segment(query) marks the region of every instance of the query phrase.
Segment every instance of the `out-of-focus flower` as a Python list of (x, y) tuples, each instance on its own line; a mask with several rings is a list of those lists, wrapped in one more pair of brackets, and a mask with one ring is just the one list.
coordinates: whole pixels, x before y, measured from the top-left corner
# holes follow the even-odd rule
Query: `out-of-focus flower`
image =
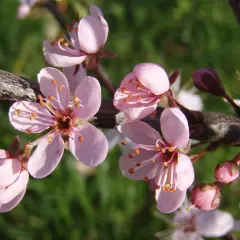
[[(175, 215), (173, 219), (172, 223), (175, 229), (172, 233), (170, 237), (171, 240), (203, 240), (202, 236), (203, 237), (211, 237), (215, 238), (220, 237), (225, 235), (229, 232), (233, 230), (240, 230), (239, 226), (239, 221), (235, 221), (231, 214), (227, 212), (219, 210), (214, 210), (206, 212), (198, 209), (194, 208), (187, 210), (186, 207), (181, 207), (181, 209), (175, 212)], [(155, 234), (157, 237), (163, 234), (160, 232)]]
[(201, 183), (194, 187), (192, 191), (191, 192), (191, 201), (194, 206), (202, 210), (207, 211), (215, 209), (220, 205), (221, 199), (221, 191), (220, 193), (221, 184), (217, 183)]
[(14, 127), (20, 131), (31, 133), (39, 133), (51, 127), (51, 131), (41, 138), (31, 144), (31, 146), (38, 145), (28, 162), (28, 169), (31, 175), (36, 178), (42, 178), (50, 174), (57, 166), (62, 157), (64, 150), (64, 146), (68, 145), (70, 151), (75, 157), (88, 166), (96, 166), (106, 159), (108, 148), (107, 140), (101, 131), (88, 122), (97, 112), (101, 104), (101, 88), (99, 83), (94, 77), (84, 77), (76, 89), (74, 96), (70, 102), (70, 91), (68, 82), (64, 74), (60, 71), (56, 69), (47, 67), (41, 70), (38, 75), (38, 79), (41, 91), (45, 97), (39, 97), (41, 103), (36, 103), (24, 101), (17, 102), (12, 105), (9, 111), (9, 115), (10, 121)]
[(30, 11), (33, 6), (38, 0), (19, 0), (20, 4), (18, 7), (17, 12), (17, 17), (21, 19), (26, 17), (30, 12)]
[(5, 212), (9, 211), (18, 205), (22, 199), (26, 191), (27, 186), (29, 178), (29, 174), (26, 168), (26, 164), (25, 160), (24, 155), (20, 155), (18, 151), (14, 154), (11, 152), (1, 149), (0, 150), (0, 212)]
[(155, 197), (158, 209), (162, 212), (172, 212), (181, 206), (185, 198), (186, 190), (192, 183), (194, 179), (194, 170), (190, 158), (183, 153), (185, 148), (189, 148), (189, 131), (187, 119), (183, 113), (177, 108), (167, 108), (161, 113), (160, 124), (161, 130), (164, 140), (157, 131), (144, 122), (138, 121), (131, 121), (122, 123), (118, 128), (121, 133), (132, 141), (137, 146), (131, 153), (123, 155), (120, 159), (120, 168), (125, 177), (137, 180), (151, 180), (151, 184), (155, 186)]
[(108, 24), (103, 15), (102, 11), (95, 5), (90, 5), (90, 11), (91, 15), (83, 17), (80, 21), (73, 24), (74, 27), (68, 26), (68, 30), (70, 38), (70, 40), (63, 36), (50, 43), (46, 39), (43, 43), (43, 50), (46, 61), (54, 66), (59, 67), (68, 67), (80, 64), (85, 60), (86, 67), (91, 69), (95, 68), (100, 58), (112, 55), (103, 48), (108, 36), (108, 30), (109, 32)]
[(215, 170), (215, 177), (217, 181), (226, 184), (228, 184), (232, 182), (238, 178), (239, 174), (239, 168), (236, 162), (234, 161), (228, 161), (222, 164), (218, 164)]
[(167, 75), (163, 68), (155, 64), (151, 63), (143, 63), (135, 66), (132, 72), (125, 77), (121, 83), (120, 88), (116, 92), (114, 98), (114, 106), (118, 109), (124, 112), (125, 115), (131, 120), (140, 119), (145, 117), (151, 114), (157, 107), (157, 105), (160, 101), (160, 96), (169, 90), (169, 80)]
[(191, 110), (200, 111), (204, 110), (203, 109), (203, 102), (200, 96), (196, 93), (196, 89), (194, 88), (188, 90), (180, 88), (181, 79), (181, 75), (179, 75), (176, 81), (172, 86), (171, 89), (173, 93), (174, 98), (182, 105)]

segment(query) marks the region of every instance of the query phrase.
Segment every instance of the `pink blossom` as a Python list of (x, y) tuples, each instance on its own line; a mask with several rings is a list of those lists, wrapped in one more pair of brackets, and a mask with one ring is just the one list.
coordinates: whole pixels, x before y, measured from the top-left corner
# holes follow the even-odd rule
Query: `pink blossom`
[(101, 104), (101, 90), (99, 82), (95, 78), (87, 76), (82, 79), (75, 91), (74, 95), (70, 101), (70, 91), (68, 82), (64, 74), (58, 70), (53, 68), (48, 67), (41, 70), (38, 75), (38, 79), (41, 91), (46, 98), (40, 97), (40, 103), (22, 101), (14, 103), (9, 110), (9, 117), (12, 124), (17, 130), (29, 133), (38, 133), (50, 128), (52, 129), (46, 135), (31, 145), (33, 146), (38, 143), (37, 148), (29, 159), (28, 164), (28, 169), (31, 175), (36, 178), (42, 178), (50, 174), (57, 166), (62, 157), (64, 150), (64, 146), (67, 146), (74, 156), (87, 166), (96, 166), (102, 162), (106, 157), (108, 149), (108, 143), (103, 133), (88, 122), (97, 112)]
[(68, 67), (76, 65), (81, 63), (86, 59), (85, 63), (88, 68), (95, 68), (97, 63), (101, 57), (108, 56), (108, 52), (103, 48), (108, 36), (108, 24), (103, 15), (102, 11), (95, 5), (90, 5), (90, 11), (91, 15), (83, 17), (79, 22), (73, 24), (73, 27), (68, 26), (68, 31), (70, 39), (62, 37), (57, 39), (51, 43), (45, 40), (43, 43), (43, 50), (46, 61), (54, 66), (59, 67)]
[(0, 212), (5, 212), (9, 211), (18, 205), (22, 199), (25, 193), (29, 178), (29, 175), (25, 165), (24, 159), (19, 156), (15, 156), (6, 150), (0, 149)]
[(160, 126), (164, 140), (157, 131), (145, 123), (140, 121), (128, 121), (121, 124), (118, 128), (120, 132), (134, 143), (138, 145), (130, 154), (123, 155), (120, 160), (120, 168), (125, 177), (137, 180), (151, 180), (151, 184), (155, 186), (155, 197), (158, 209), (162, 212), (172, 212), (181, 206), (185, 198), (186, 190), (192, 183), (194, 179), (194, 170), (190, 158), (182, 152), (184, 148), (189, 148), (189, 131), (187, 119), (181, 111), (177, 108), (167, 108), (162, 113), (160, 119)]
[(215, 177), (217, 181), (226, 184), (228, 184), (232, 182), (238, 178), (239, 176), (239, 168), (236, 162), (234, 161), (228, 161), (222, 164), (218, 164), (215, 170)]
[(38, 0), (20, 0), (20, 4), (17, 10), (17, 17), (21, 19), (21, 18), (25, 18), (30, 12), (30, 11), (33, 6)]
[(143, 63), (135, 66), (134, 70), (125, 77), (122, 82), (119, 89), (118, 88), (116, 92), (114, 98), (114, 106), (118, 109), (124, 112), (127, 117), (131, 120), (141, 119), (151, 114), (157, 107), (157, 105), (160, 101), (160, 96), (164, 93), (169, 90), (170, 83), (167, 75), (164, 69), (156, 64), (150, 63)]

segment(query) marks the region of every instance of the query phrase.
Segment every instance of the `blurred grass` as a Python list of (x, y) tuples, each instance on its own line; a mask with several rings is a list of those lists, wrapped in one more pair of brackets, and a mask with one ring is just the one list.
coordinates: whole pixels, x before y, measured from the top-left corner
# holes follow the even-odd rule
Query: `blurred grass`
[[(168, 1), (164, 0), (115, 0), (95, 1), (69, 0), (80, 15), (87, 13), (87, 4), (94, 3), (101, 7), (110, 26), (110, 33), (106, 48), (117, 53), (118, 57), (114, 59), (104, 59), (103, 64), (116, 87), (125, 75), (132, 70), (135, 64), (142, 62), (155, 62), (163, 65), (168, 72), (176, 68), (181, 68), (183, 83), (191, 82), (191, 72), (200, 67), (211, 67), (217, 70), (230, 94), (235, 98), (240, 98), (240, 84), (236, 77), (236, 72), (239, 68), (240, 50), (239, 44), (240, 36), (240, 27), (237, 23), (227, 1), (177, 0)], [(118, 168), (118, 160), (121, 154), (120, 147), (116, 147), (108, 156), (105, 162), (98, 167), (95, 175), (87, 177), (78, 172), (75, 165), (76, 161), (69, 153), (65, 154), (57, 170), (50, 176), (42, 180), (31, 179), (27, 193), (20, 205), (12, 211), (0, 216), (0, 238), (9, 240), (52, 239), (90, 240), (95, 239), (108, 240), (117, 239), (154, 239), (154, 233), (166, 229), (166, 223), (162, 220), (155, 217), (156, 210), (154, 201), (145, 183), (130, 180), (123, 177)], [(16, 0), (1, 0), (0, 5), (0, 69), (27, 76), (33, 79), (45, 64), (42, 53), (42, 41), (47, 38), (52, 40), (61, 31), (52, 16), (44, 9), (34, 9), (29, 17), (23, 20), (16, 19), (16, 9), (18, 4)], [(222, 148), (208, 154), (196, 163), (196, 181), (212, 181), (214, 169), (217, 163), (231, 159), (239, 150), (235, 148)], [(9, 103), (0, 103), (1, 129), (0, 148), (7, 148), (13, 136), (20, 135), (23, 142), (36, 137), (17, 132), (9, 124), (7, 114)], [(223, 194), (222, 209), (230, 211), (236, 219), (240, 219), (239, 202), (240, 197), (239, 182), (223, 187)], [(205, 110), (210, 111), (232, 112), (231, 108), (219, 98), (202, 94), (204, 101)], [(62, 7), (63, 12), (68, 10), (63, 2)], [(75, 19), (70, 14), (67, 19)], [(103, 97), (108, 97), (105, 91)]]

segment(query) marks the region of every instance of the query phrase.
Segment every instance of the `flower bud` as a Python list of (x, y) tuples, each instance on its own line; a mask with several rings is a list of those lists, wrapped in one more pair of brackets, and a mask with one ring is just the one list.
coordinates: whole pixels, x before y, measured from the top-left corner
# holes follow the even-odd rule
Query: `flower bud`
[(221, 82), (216, 72), (213, 70), (209, 68), (200, 68), (192, 73), (193, 82), (196, 87), (197, 88), (201, 91), (210, 93), (217, 96), (225, 97), (226, 95), (226, 93), (224, 87)]
[(237, 163), (234, 161), (228, 161), (222, 164), (218, 164), (215, 170), (215, 176), (216, 180), (222, 183), (227, 184), (231, 183), (233, 181), (238, 178), (239, 174), (239, 169)]
[(221, 200), (221, 196), (220, 189), (221, 185), (218, 183), (201, 183), (194, 187), (194, 188), (191, 193), (191, 201), (194, 206), (202, 210), (207, 211), (212, 210), (216, 208), (220, 205)]

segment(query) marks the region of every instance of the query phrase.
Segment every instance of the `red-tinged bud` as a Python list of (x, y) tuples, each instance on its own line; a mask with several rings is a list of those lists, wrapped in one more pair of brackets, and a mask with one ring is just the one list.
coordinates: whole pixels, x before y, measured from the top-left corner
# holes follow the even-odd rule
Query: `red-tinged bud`
[(220, 205), (221, 200), (221, 196), (220, 189), (221, 185), (218, 183), (201, 183), (194, 187), (194, 188), (191, 193), (191, 201), (194, 206), (202, 210), (207, 211), (215, 209)]
[(236, 162), (234, 161), (228, 161), (222, 164), (218, 164), (215, 170), (215, 177), (217, 181), (226, 184), (228, 184), (232, 182), (236, 179), (238, 178), (239, 174), (239, 168)]
[(174, 84), (180, 74), (180, 69), (179, 71), (178, 69), (174, 71), (169, 77), (170, 85)]
[(197, 88), (201, 91), (210, 93), (217, 96), (226, 97), (226, 93), (224, 87), (221, 82), (219, 77), (215, 71), (211, 69), (207, 68), (200, 68), (192, 73), (193, 82), (196, 87)]

